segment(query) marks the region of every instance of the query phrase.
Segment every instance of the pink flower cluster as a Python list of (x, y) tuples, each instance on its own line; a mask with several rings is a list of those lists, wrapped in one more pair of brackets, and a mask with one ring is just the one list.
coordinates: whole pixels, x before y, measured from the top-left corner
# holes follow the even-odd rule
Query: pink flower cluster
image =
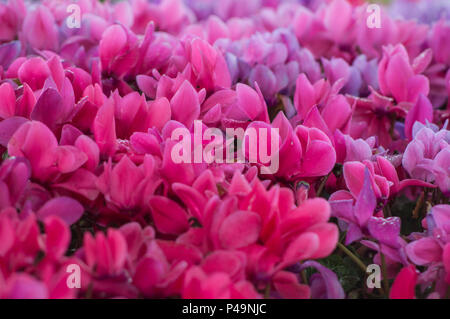
[[(384, 296), (394, 298), (444, 298), (450, 284), (450, 135), (450, 20), (445, 15), (430, 22), (395, 18), (405, 7), (381, 7), (378, 29), (367, 26), (371, 14), (365, 1), (202, 0), (118, 1), (78, 0), (79, 28), (70, 25), (69, 0), (10, 0), (0, 3), (0, 245), (0, 298), (346, 298), (340, 274), (324, 266), (328, 256), (346, 254), (364, 264), (379, 264), (383, 267)], [(277, 128), (279, 168), (275, 174), (260, 174), (260, 162), (177, 163), (172, 155), (177, 143), (171, 136), (180, 127), (193, 133), (195, 120), (201, 120), (203, 129), (217, 128), (226, 141), (226, 129)], [(79, 285), (71, 287), (72, 266), (78, 267)], [(361, 287), (365, 294), (380, 294), (369, 287)], [(417, 224), (413, 232), (403, 229), (410, 222)], [(423, 0), (426, 10), (438, 4)], [(400, 201), (413, 205), (400, 211)], [(214, 142), (202, 140), (203, 147)]]

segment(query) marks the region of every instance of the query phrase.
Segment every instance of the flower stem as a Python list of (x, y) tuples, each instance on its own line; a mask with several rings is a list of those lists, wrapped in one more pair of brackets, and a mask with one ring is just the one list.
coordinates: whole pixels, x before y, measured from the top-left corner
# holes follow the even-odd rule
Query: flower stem
[(320, 197), (321, 194), (329, 177), (331, 173), (328, 174), (322, 179), (317, 191), (316, 196), (319, 197)]
[(367, 269), (366, 265), (354, 254), (345, 246), (342, 244), (338, 242), (337, 245), (337, 247), (341, 250), (360, 267), (363, 272), (366, 273)]
[(382, 262), (381, 269), (381, 270), (383, 278), (383, 283), (384, 291), (387, 297), (389, 298), (389, 286), (387, 274), (386, 262), (384, 254), (383, 254), (380, 249), (381, 264)]
[(425, 193), (423, 192), (422, 192), (419, 198), (413, 211), (412, 216), (415, 219), (417, 219), (419, 216), (420, 211), (423, 205), (425, 197)]
[(271, 282), (269, 281), (265, 288), (264, 293), (264, 299), (268, 299), (270, 298), (271, 286)]
[(304, 269), (300, 272), (302, 279), (303, 283), (306, 285), (308, 285), (308, 281), (306, 271), (306, 269)]

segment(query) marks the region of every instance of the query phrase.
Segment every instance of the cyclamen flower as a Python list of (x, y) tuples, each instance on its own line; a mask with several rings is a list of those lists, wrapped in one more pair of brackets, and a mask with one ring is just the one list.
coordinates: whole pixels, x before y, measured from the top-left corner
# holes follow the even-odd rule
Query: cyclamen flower
[(375, 162), (364, 160), (362, 163), (353, 161), (344, 163), (343, 170), (344, 179), (347, 187), (354, 198), (358, 197), (363, 188), (366, 171), (368, 168), (369, 177), (374, 191), (377, 198), (387, 199), (391, 196), (396, 194), (407, 186), (418, 186), (435, 187), (434, 185), (415, 179), (404, 179), (401, 182), (395, 168), (389, 160), (381, 156), (377, 156)]
[(413, 128), (413, 139), (406, 147), (402, 162), (404, 167), (412, 177), (429, 182), (435, 181), (444, 193), (449, 193), (449, 183), (450, 175), (448, 169), (448, 156), (450, 148), (449, 144), (450, 138), (450, 133), (445, 127), (438, 131), (438, 130), (432, 127), (428, 127), (416, 122)]
[(416, 58), (413, 63), (411, 63), (407, 52), (404, 46), (400, 45), (390, 46), (384, 48), (383, 57), (379, 63), (378, 78), (381, 92), (385, 95), (394, 97), (397, 102), (407, 102), (416, 103), (420, 94), (428, 95), (429, 91), (429, 81), (425, 76), (420, 74), (426, 66), (426, 62), (422, 62), (418, 59), (424, 59), (425, 55), (423, 54)]
[(368, 98), (350, 98), (355, 106), (354, 113), (352, 117), (349, 134), (354, 138), (362, 138), (366, 139), (372, 136), (376, 136), (380, 144), (386, 146), (390, 145), (392, 138), (390, 133), (390, 129), (393, 117), (404, 117), (406, 114), (406, 110), (398, 105), (394, 105), (392, 99), (381, 95), (371, 88), (371, 93)]
[(30, 163), (34, 177), (43, 180), (48, 180), (56, 177), (61, 173), (69, 173), (81, 167), (87, 161), (87, 155), (75, 147), (71, 146), (59, 146), (55, 137), (48, 127), (41, 122), (37, 121), (30, 121), (23, 124), (14, 134), (11, 138), (8, 145), (8, 153), (12, 156), (22, 156), (27, 158)]
[(122, 25), (114, 25), (106, 29), (99, 44), (99, 52), (101, 64), (104, 71), (111, 75), (114, 75), (120, 78), (128, 71), (136, 65), (138, 56), (137, 51), (138, 41), (136, 36), (132, 32)]
[(23, 26), (24, 34), (25, 38), (31, 46), (37, 49), (46, 50), (51, 50), (56, 51), (59, 46), (58, 35), (58, 31), (57, 27), (55, 23), (54, 17), (47, 7), (40, 5), (33, 11), (27, 14), (23, 22)]
[(98, 177), (97, 186), (101, 193), (103, 193), (108, 204), (107, 208), (113, 212), (117, 213), (121, 210), (125, 212), (131, 217), (137, 214), (142, 213), (141, 209), (145, 208), (147, 204), (144, 200), (149, 198), (162, 181), (154, 175), (155, 162), (151, 155), (146, 155), (142, 164), (138, 166), (131, 161), (128, 156), (123, 156), (118, 163), (114, 165), (110, 162), (106, 163), (104, 169), (103, 174)]
[[(54, 215), (44, 218), (45, 236), (39, 233), (39, 228), (34, 215), (30, 215), (24, 219), (20, 219), (15, 210), (6, 209), (0, 212), (0, 226), (2, 242), (0, 246), (0, 265), (2, 270), (0, 274), (0, 297), (5, 298), (73, 298), (76, 293), (76, 289), (70, 289), (66, 283), (68, 274), (64, 270), (66, 265), (78, 262), (76, 258), (63, 256), (70, 242), (70, 232), (66, 223)], [(44, 251), (44, 258), (35, 264), (39, 251)], [(30, 270), (34, 267), (35, 274), (19, 271), (23, 269)]]
[[(297, 179), (300, 177), (313, 177), (326, 175), (331, 171), (335, 163), (336, 155), (331, 142), (327, 135), (320, 130), (315, 128), (311, 128), (300, 125), (293, 128), (283, 113), (279, 113), (272, 123), (271, 128), (277, 128), (279, 132), (280, 143), (279, 150), (271, 150), (272, 162), (274, 159), (274, 153), (278, 152), (280, 169), (276, 173), (277, 175), (284, 176), (291, 179)], [(247, 127), (247, 131), (254, 128), (258, 133), (260, 128), (266, 128), (264, 124), (255, 121)], [(262, 145), (258, 142), (259, 148)]]
[(427, 1), (399, 0), (391, 3), (388, 9), (392, 12), (397, 16), (408, 19), (416, 19), (421, 22), (425, 23), (430, 24), (438, 20), (445, 14), (449, 15), (450, 11), (450, 7), (447, 1), (443, 0)]
[(373, 136), (365, 140), (360, 138), (355, 140), (351, 136), (343, 134), (340, 130), (336, 130), (334, 136), (336, 155), (336, 162), (341, 163), (352, 161), (362, 161), (371, 159), (372, 155), (372, 150), (374, 147), (376, 138)]
[(31, 170), (28, 162), (23, 158), (10, 158), (3, 162), (0, 168), (0, 187), (2, 194), (0, 198), (0, 209), (8, 207), (14, 207), (24, 192), (31, 174)]
[(23, 0), (19, 0), (15, 1), (9, 1), (5, 3), (0, 4), (0, 22), (2, 26), (2, 30), (0, 32), (0, 41), (9, 41), (13, 40), (18, 31), (19, 31), (24, 18), (26, 9)]
[[(446, 201), (450, 191), (450, 136), (447, 127), (450, 86), (448, 22), (441, 14), (450, 7), (441, 0), (401, 0), (380, 6), (380, 12), (372, 12), (366, 0), (277, 0), (217, 1), (187, 0), (77, 1), (81, 13), (79, 27), (71, 28), (67, 8), (71, 1), (0, 0), (0, 298), (340, 298), (375, 295), (377, 289), (355, 289), (343, 278), (339, 260), (368, 262), (382, 265), (390, 298), (444, 298), (450, 281), (449, 205)], [(216, 161), (205, 155), (215, 145), (211, 155), (220, 160), (220, 151), (236, 146), (231, 156), (236, 161)], [(68, 267), (79, 270), (79, 286), (70, 289)], [(352, 255), (350, 259), (335, 251), (342, 236)], [(196, 133), (215, 132), (213, 140), (204, 135), (198, 142)], [(353, 276), (353, 267), (346, 267), (345, 272)], [(198, 163), (198, 149), (204, 155)]]
[[(435, 60), (440, 63), (444, 63), (445, 64), (450, 65), (450, 57), (449, 59), (450, 48), (446, 39), (449, 35), (448, 31), (450, 30), (450, 26), (449, 22), (442, 18), (433, 26), (430, 42), (430, 47), (432, 48)], [(448, 11), (450, 14), (450, 7), (448, 7)]]
[(343, 78), (339, 78), (333, 85), (322, 79), (313, 84), (308, 79), (303, 73), (297, 78), (296, 89), (294, 97), (294, 104), (297, 114), (290, 120), (302, 122), (303, 125), (320, 129), (331, 138), (336, 130), (338, 129), (345, 133), (348, 132), (353, 111), (351, 106), (343, 94), (337, 94), (345, 83)]
[(230, 127), (234, 128), (239, 127), (246, 128), (250, 121), (261, 121), (268, 122), (269, 120), (266, 104), (259, 90), (255, 91), (249, 86), (239, 83), (236, 87), (236, 91), (230, 90), (219, 90), (203, 103), (202, 108), (203, 117), (207, 122), (212, 124), (220, 122), (225, 127)]
[(339, 191), (333, 194), (330, 198), (330, 204), (334, 215), (347, 223), (347, 229), (346, 244), (350, 244), (354, 241), (362, 239), (368, 233), (385, 245), (395, 247), (399, 246), (400, 219), (397, 217), (393, 217), (385, 219), (373, 215), (380, 215), (375, 211), (376, 205), (376, 198), (371, 182), (369, 170), (365, 167), (364, 172), (364, 184), (356, 200), (353, 199), (350, 194), (344, 191)]
[(188, 299), (227, 299), (231, 298), (240, 299), (256, 299), (260, 297), (251, 284), (244, 281), (233, 284), (229, 278), (228, 274), (219, 272), (206, 275), (202, 270), (196, 267), (192, 267), (186, 274), (185, 279), (185, 283), (183, 288), (182, 297)]
[[(229, 192), (232, 196), (222, 203), (215, 196), (211, 197), (206, 206), (201, 204), (200, 200), (206, 200), (194, 189), (176, 184), (172, 187), (188, 206), (190, 211), (202, 224), (203, 228), (191, 229), (184, 236), (180, 237), (180, 242), (188, 243), (195, 239), (206, 238), (205, 249), (239, 249), (247, 255), (249, 268), (255, 279), (266, 280), (285, 267), (293, 264), (300, 260), (319, 258), (333, 250), (337, 239), (337, 230), (334, 225), (327, 223), (330, 212), (328, 204), (324, 200), (318, 199), (307, 200), (296, 208), (292, 194), (287, 189), (273, 188), (268, 190), (257, 180), (250, 185), (241, 174), (235, 173), (229, 187)], [(275, 195), (279, 206), (272, 207), (268, 204)], [(268, 258), (269, 263), (262, 263), (262, 258)], [(317, 212), (311, 215), (312, 210)], [(256, 242), (260, 241), (263, 245)]]
[(450, 230), (450, 205), (435, 205), (431, 210), (424, 221), (426, 228), (426, 233), (414, 233), (410, 236), (412, 240), (405, 248), (408, 258), (415, 264), (419, 266), (424, 265), (429, 266), (428, 270), (419, 276), (419, 282), (425, 285), (434, 278), (438, 283), (437, 290), (441, 295), (445, 294), (445, 285), (442, 285), (438, 278), (442, 278), (448, 283), (450, 279), (449, 267), (450, 263), (449, 253), (450, 249), (450, 242), (449, 238)]
[(401, 270), (395, 280), (390, 293), (389, 298), (392, 299), (415, 299), (415, 287), (418, 275), (416, 270), (414, 266), (410, 265), (411, 266), (405, 267)]

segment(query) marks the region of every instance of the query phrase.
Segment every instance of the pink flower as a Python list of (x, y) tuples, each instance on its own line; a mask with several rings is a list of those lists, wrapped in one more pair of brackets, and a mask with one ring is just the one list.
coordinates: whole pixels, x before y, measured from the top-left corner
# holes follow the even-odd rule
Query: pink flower
[[(26, 217), (20, 217), (14, 209), (5, 209), (0, 214), (0, 224), (2, 244), (0, 246), (0, 290), (0, 296), (4, 298), (73, 298), (78, 290), (68, 288), (66, 282), (67, 278), (66, 265), (80, 262), (75, 257), (65, 257), (70, 241), (70, 233), (68, 225), (57, 216), (46, 217), (43, 221), (45, 234), (40, 234), (38, 225), (33, 214)], [(43, 258), (38, 258), (38, 254), (41, 250), (44, 254)]]
[(27, 83), (32, 90), (35, 91), (40, 89), (43, 87), (46, 80), (50, 75), (51, 73), (47, 63), (41, 58), (36, 57), (28, 59), (21, 64), (18, 70), (18, 77), (22, 83)]
[[(235, 173), (228, 189), (229, 197), (222, 202), (214, 195), (204, 205), (205, 198), (194, 188), (178, 184), (173, 185), (174, 190), (187, 206), (190, 212), (201, 224), (203, 228), (192, 228), (178, 239), (180, 243), (193, 244), (207, 250), (232, 250), (237, 249), (245, 253), (248, 265), (248, 270), (257, 281), (261, 283), (272, 278), (275, 286), (277, 282), (274, 276), (282, 269), (302, 260), (320, 258), (327, 255), (334, 249), (337, 238), (337, 227), (327, 222), (330, 212), (329, 204), (324, 200), (318, 198), (304, 201), (299, 207), (295, 206), (293, 193), (288, 189), (276, 187), (268, 190), (256, 179), (251, 185), (241, 173)], [(279, 205), (269, 206), (274, 201)], [(239, 203), (234, 196), (239, 196)]]
[(171, 112), (173, 119), (181, 123), (187, 127), (187, 128), (191, 128), (194, 120), (197, 119), (200, 112), (200, 103), (199, 99), (198, 94), (189, 82), (186, 79), (176, 92), (170, 101), (171, 107)]
[(319, 263), (315, 261), (307, 261), (299, 268), (303, 270), (309, 267), (313, 267), (317, 269), (318, 273), (313, 274), (311, 277), (311, 298), (318, 299), (345, 299), (345, 293), (340, 283), (336, 274)]
[(344, 191), (338, 191), (332, 194), (330, 198), (330, 204), (334, 215), (347, 223), (347, 228), (346, 245), (361, 239), (368, 234), (380, 241), (382, 245), (397, 248), (400, 246), (399, 240), (400, 226), (400, 220), (397, 216), (385, 219), (375, 217), (374, 215), (377, 202), (370, 173), (368, 168), (364, 168), (364, 175), (362, 188), (359, 192), (355, 201), (350, 194)]
[(117, 24), (118, 25), (112, 25), (103, 32), (99, 45), (99, 52), (102, 68), (105, 73), (110, 75), (114, 75), (119, 78), (123, 76), (136, 65), (138, 56), (138, 50), (137, 52), (138, 42), (136, 35), (125, 26)]
[(444, 247), (443, 260), (446, 273), (446, 283), (449, 284), (450, 282), (450, 244), (448, 244)]
[(68, 225), (72, 224), (79, 220), (83, 213), (85, 209), (77, 201), (69, 197), (57, 197), (50, 200), (43, 205), (36, 213), (38, 220), (44, 220), (50, 216), (57, 216)]
[(419, 95), (418, 101), (414, 105), (409, 111), (406, 117), (405, 122), (405, 134), (408, 139), (412, 139), (413, 126), (417, 121), (425, 125), (428, 122), (432, 122), (433, 118), (433, 108), (429, 100), (423, 95)]
[(322, 79), (313, 84), (311, 84), (304, 74), (300, 74), (297, 81), (296, 91), (294, 97), (294, 105), (297, 111), (297, 115), (290, 120), (293, 121), (303, 121), (303, 125), (320, 129), (331, 138), (337, 128), (346, 133), (348, 130), (353, 111), (345, 96), (337, 94), (345, 83), (346, 79), (342, 78), (338, 75), (336, 81), (331, 87), (330, 83)]
[(301, 172), (301, 176), (322, 176), (328, 174), (333, 168), (336, 161), (336, 153), (329, 138), (321, 130), (314, 128), (308, 128), (300, 125), (295, 128), (296, 134), (302, 146), (302, 151)]
[(422, 237), (409, 243), (406, 247), (406, 252), (411, 261), (418, 265), (429, 265), (429, 264), (443, 261), (443, 252), (446, 246), (449, 241), (448, 234), (450, 234), (450, 205), (435, 205), (428, 214), (426, 219), (427, 231), (427, 237)]
[[(133, 285), (146, 297), (163, 297), (170, 296), (180, 291), (184, 274), (190, 264), (188, 254), (183, 253), (184, 246), (168, 245), (155, 239), (155, 232), (152, 227), (148, 226), (142, 229), (138, 223), (132, 222), (122, 226), (119, 230), (126, 241), (128, 252), (126, 258), (125, 267), (131, 273)], [(119, 276), (118, 280), (120, 284), (126, 286), (128, 278)], [(199, 258), (193, 251), (192, 260), (197, 263)], [(130, 293), (136, 293), (136, 291), (127, 287)]]
[(123, 268), (126, 260), (127, 250), (127, 244), (122, 234), (117, 230), (109, 229), (106, 236), (102, 232), (97, 233), (94, 238), (89, 232), (85, 233), (84, 240), (84, 250), (87, 264), (93, 272), (100, 276), (105, 275), (116, 275), (123, 271)]
[(2, 66), (2, 70), (0, 73), (0, 78), (2, 78), (3, 77), (2, 72), (3, 74), (3, 70), (7, 70), (14, 61), (19, 55), (21, 50), (21, 45), (19, 41), (11, 41), (11, 42), (0, 45), (0, 66)]
[(132, 162), (129, 157), (125, 155), (121, 159), (117, 164), (113, 165), (111, 161), (104, 164), (104, 171), (99, 177), (97, 183), (97, 187), (104, 196), (108, 204), (108, 209), (117, 213), (122, 210), (127, 213), (117, 217), (124, 218), (134, 217), (135, 215), (140, 216), (140, 213), (145, 212), (149, 198), (154, 192), (159, 185), (161, 181), (155, 174), (155, 161), (151, 155), (145, 155), (142, 165), (137, 165)]
[(17, 273), (7, 279), (6, 283), (2, 283), (3, 288), (0, 288), (0, 297), (7, 299), (47, 299), (49, 296), (48, 290), (45, 284), (31, 276), (27, 274), (23, 273)]
[(15, 37), (21, 26), (26, 9), (23, 0), (18, 0), (16, 1), (9, 1), (5, 3), (0, 4), (0, 24), (2, 25), (2, 29), (0, 31), (0, 42), (8, 41), (12, 41)]
[(278, 129), (278, 135), (273, 138), (280, 138), (279, 149), (269, 149), (270, 145), (268, 144), (268, 155), (273, 163), (276, 154), (279, 159), (279, 168), (276, 175), (285, 177), (291, 179), (297, 179), (301, 177), (314, 177), (326, 175), (332, 170), (336, 161), (336, 154), (331, 142), (327, 135), (317, 128), (312, 128), (300, 125), (293, 129), (287, 118), (280, 112), (270, 125), (265, 123), (256, 121), (250, 124), (247, 128), (245, 136), (247, 154), (245, 154), (248, 159), (257, 154), (250, 154), (248, 150), (251, 150), (247, 144), (250, 142), (250, 130), (255, 130), (258, 134), (258, 164), (267, 165), (266, 160), (261, 158), (261, 148), (259, 129), (266, 129), (271, 133), (267, 133), (268, 139), (272, 139), (271, 134), (275, 134), (269, 129)]
[(420, 55), (411, 65), (407, 51), (403, 45), (397, 45), (395, 46), (388, 46), (383, 49), (383, 57), (380, 61), (378, 75), (380, 88), (383, 95), (394, 97), (397, 102), (405, 102), (416, 103), (420, 94), (428, 95), (429, 91), (429, 82), (427, 78), (419, 73), (424, 69), (420, 64), (419, 59), (423, 59), (426, 56)]
[(349, 161), (360, 161), (369, 160), (372, 156), (372, 149), (375, 145), (375, 137), (371, 137), (365, 140), (360, 138), (355, 140), (351, 136), (342, 134), (340, 130), (336, 130), (334, 136), (336, 155), (336, 161), (339, 163), (343, 163)]
[(186, 273), (182, 293), (182, 298), (189, 299), (255, 299), (260, 298), (259, 294), (254, 289), (252, 285), (248, 282), (243, 280), (236, 283), (232, 282), (228, 274), (221, 272), (217, 272), (210, 274), (205, 274), (199, 267), (193, 267)]
[(450, 193), (450, 147), (447, 147), (438, 153), (435, 158), (434, 161), (433, 171), (435, 176), (435, 180), (437, 185), (443, 193), (444, 195), (448, 196)]
[(350, 131), (350, 135), (354, 138), (362, 138), (366, 139), (372, 136), (376, 136), (380, 144), (387, 147), (392, 141), (391, 130), (392, 122), (392, 118), (403, 117), (406, 115), (406, 111), (402, 106), (393, 104), (393, 99), (386, 97), (371, 89), (371, 93), (368, 98), (349, 98), (355, 104), (355, 110), (351, 120)]
[(193, 76), (197, 85), (209, 91), (213, 91), (213, 90), (230, 88), (231, 84), (231, 80), (227, 65), (223, 56), (222, 53), (213, 47), (205, 41), (195, 37), (192, 41), (186, 41), (186, 47), (187, 55), (192, 67)]
[(21, 158), (11, 158), (4, 161), (0, 167), (0, 187), (2, 195), (0, 197), (0, 210), (9, 206), (15, 207), (16, 204), (24, 192), (28, 182), (31, 172), (29, 164), (25, 159)]
[(23, 27), (22, 29), (26, 40), (33, 48), (43, 50), (51, 50), (55, 51), (59, 48), (58, 30), (55, 22), (54, 17), (47, 7), (39, 5), (35, 10), (28, 12), (23, 23)]
[(379, 28), (367, 28), (367, 22), (372, 12), (367, 10), (367, 6), (358, 7), (357, 14), (358, 14), (356, 30), (356, 42), (363, 52), (363, 53), (369, 57), (380, 57), (382, 54), (382, 47), (386, 45), (396, 43), (399, 37), (399, 27), (394, 19), (391, 18), (386, 10), (382, 7), (380, 7), (380, 25), (382, 26), (382, 30)]
[(447, 185), (449, 177), (448, 171), (445, 165), (447, 160), (450, 138), (450, 133), (445, 127), (439, 131), (416, 122), (412, 130), (412, 135), (413, 139), (406, 148), (403, 157), (402, 164), (411, 177), (430, 182), (432, 182), (438, 177), (439, 185), (443, 185), (443, 191), (448, 192)]
[(161, 196), (154, 196), (150, 198), (149, 204), (152, 210), (152, 216), (157, 230), (163, 233), (170, 234), (179, 234), (183, 233), (188, 230), (189, 226), (188, 220), (188, 216), (184, 209), (175, 202), (165, 197)]
[(448, 45), (449, 41), (449, 37), (450, 25), (448, 21), (443, 18), (436, 23), (435, 23), (431, 31), (431, 35), (429, 40), (429, 44), (433, 52), (434, 58), (437, 62), (449, 65), (450, 63), (450, 46)]
[(381, 156), (376, 156), (376, 162), (372, 162), (368, 160), (364, 160), (362, 163), (353, 161), (345, 162), (343, 168), (343, 173), (345, 182), (351, 194), (356, 198), (359, 194), (363, 185), (363, 177), (365, 173), (365, 169), (368, 168), (369, 175), (373, 189), (377, 198), (386, 199), (396, 194), (407, 186), (418, 186), (435, 187), (434, 185), (415, 179), (407, 179), (400, 181), (396, 169), (390, 161)]
[(3, 83), (0, 87), (0, 96), (2, 100), (2, 102), (0, 102), (0, 117), (4, 119), (11, 117), (15, 115), (15, 107), (16, 99), (15, 95), (14, 90), (11, 84), (7, 83)]
[(42, 123), (37, 121), (30, 121), (23, 124), (14, 134), (9, 141), (8, 146), (8, 153), (12, 156), (20, 156), (25, 157), (29, 160), (32, 170), (33, 177), (43, 181), (55, 179), (60, 174), (69, 173), (74, 171), (80, 167), (86, 162), (87, 158), (86, 154), (75, 147), (66, 145), (62, 146), (58, 146), (57, 140), (49, 128)]
[(202, 113), (204, 113), (204, 119), (211, 123), (220, 122), (223, 127), (233, 127), (231, 128), (241, 127), (245, 128), (249, 123), (251, 121), (259, 121), (268, 122), (269, 118), (265, 101), (261, 93), (257, 88), (257, 91), (242, 83), (238, 83), (235, 91), (231, 90), (219, 90), (208, 98), (202, 105)]
[[(404, 0), (418, 4), (407, 12), (387, 3), (378, 16), (364, 0), (245, 0), (208, 1), (204, 0), (113, 1), (79, 0), (81, 27), (72, 28), (67, 22), (76, 15), (66, 11), (69, 0), (45, 0), (35, 4), (22, 0), (0, 0), (0, 298), (263, 298), (346, 298), (341, 276), (320, 264), (335, 251), (342, 230), (351, 249), (371, 249), (367, 263), (385, 264), (387, 279), (394, 279), (390, 298), (414, 298), (417, 284), (425, 298), (444, 297), (450, 278), (450, 219), (446, 196), (450, 195), (450, 137), (447, 125), (450, 87), (448, 23), (444, 18), (426, 23), (394, 17), (435, 12), (446, 1)], [(78, 265), (81, 272), (81, 288), (68, 288), (69, 266)], [(408, 233), (412, 224), (421, 232)], [(229, 158), (230, 145), (236, 148)], [(403, 211), (415, 205), (414, 212)]]
[(328, 89), (324, 80), (320, 80), (313, 84), (309, 81), (305, 74), (300, 74), (298, 78), (297, 78), (295, 95), (294, 96), (294, 104), (297, 111), (301, 119), (305, 119), (312, 107), (319, 103), (324, 97), (325, 93)]
[(352, 5), (346, 0), (333, 0), (326, 8), (324, 14), (324, 24), (332, 39), (338, 43), (345, 43), (350, 42), (352, 38), (353, 27), (354, 24), (353, 9)]
[(405, 267), (400, 271), (395, 280), (391, 288), (389, 299), (415, 299), (415, 288), (418, 276), (416, 269), (413, 265), (408, 265), (410, 266)]

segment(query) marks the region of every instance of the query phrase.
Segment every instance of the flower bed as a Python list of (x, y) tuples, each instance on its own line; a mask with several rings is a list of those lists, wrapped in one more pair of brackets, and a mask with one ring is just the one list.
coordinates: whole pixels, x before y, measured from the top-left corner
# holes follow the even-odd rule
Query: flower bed
[(448, 298), (450, 279), (450, 132), (447, 127), (450, 114), (450, 4), (446, 1), (398, 1), (392, 4), (369, 4), (364, 1), (336, 0), (285, 1), (279, 0), (172, 0), (150, 1), (44, 0), (38, 3), (24, 0), (0, 2), (0, 251), (0, 298)]

